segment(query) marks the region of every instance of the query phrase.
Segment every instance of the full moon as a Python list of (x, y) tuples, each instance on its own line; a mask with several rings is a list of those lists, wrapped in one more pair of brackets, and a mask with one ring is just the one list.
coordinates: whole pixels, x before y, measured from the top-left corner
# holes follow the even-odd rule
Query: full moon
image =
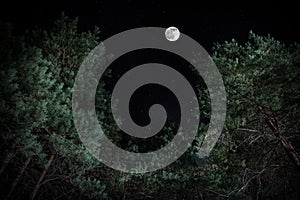
[(180, 38), (180, 33), (178, 29), (179, 28), (174, 27), (170, 27), (166, 29), (165, 34), (166, 39), (170, 41), (174, 41), (178, 40), (179, 36)]

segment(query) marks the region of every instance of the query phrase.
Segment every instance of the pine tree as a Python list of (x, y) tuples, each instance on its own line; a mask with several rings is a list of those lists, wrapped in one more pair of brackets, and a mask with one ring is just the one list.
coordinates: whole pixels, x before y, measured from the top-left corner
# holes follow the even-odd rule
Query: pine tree
[[(213, 57), (223, 77), (227, 92), (228, 106), (226, 123), (220, 139), (209, 158), (194, 161), (194, 153), (199, 150), (207, 124), (201, 122), (198, 134), (191, 148), (178, 160), (166, 168), (153, 172), (142, 174), (128, 174), (110, 169), (93, 157), (80, 141), (72, 120), (72, 90), (76, 74), (85, 56), (100, 42), (98, 27), (92, 32), (78, 32), (77, 19), (73, 20), (63, 15), (50, 30), (39, 30), (30, 31), (21, 38), (12, 36), (12, 27), (7, 24), (1, 24), (0, 55), (0, 111), (1, 149), (0, 182), (1, 198), (14, 199), (55, 199), (59, 198), (70, 199), (84, 198), (95, 199), (151, 199), (156, 198), (167, 199), (213, 199), (234, 198), (238, 199), (267, 198), (276, 195), (286, 194), (285, 188), (286, 180), (294, 181), (283, 172), (290, 172), (299, 166), (299, 85), (297, 81), (299, 76), (300, 48), (298, 44), (287, 46), (269, 36), (260, 36), (251, 32), (248, 43), (241, 45), (234, 40), (215, 45)], [(132, 151), (144, 150), (139, 147), (134, 139), (124, 139), (121, 132), (117, 127), (111, 115), (110, 104), (111, 91), (106, 90), (104, 81), (101, 81), (97, 89), (96, 98), (97, 116), (103, 128), (113, 142)], [(201, 95), (198, 100), (205, 117), (209, 116), (208, 90), (198, 83), (195, 87)], [(171, 135), (176, 129), (176, 125), (166, 125), (163, 130), (164, 134), (159, 139), (162, 143), (151, 141), (154, 147), (159, 147), (172, 139)]]

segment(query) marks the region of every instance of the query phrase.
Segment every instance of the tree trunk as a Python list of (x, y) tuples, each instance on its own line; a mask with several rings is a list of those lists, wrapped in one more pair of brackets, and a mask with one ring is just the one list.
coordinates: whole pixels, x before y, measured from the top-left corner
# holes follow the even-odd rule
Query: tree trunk
[(31, 199), (33, 200), (35, 197), (39, 189), (41, 184), (45, 177), (45, 176), (47, 173), (54, 159), (54, 155), (51, 155), (50, 159), (48, 161), (47, 166), (46, 164), (45, 168), (42, 173), (35, 187), (31, 196)]
[(290, 158), (294, 164), (297, 168), (299, 171), (300, 169), (300, 156), (298, 152), (296, 151), (294, 147), (289, 140), (285, 137), (281, 136), (280, 139), (281, 143), (288, 154)]
[(296, 151), (294, 147), (289, 140), (285, 137), (279, 134), (277, 122), (276, 124), (276, 120), (277, 121), (275, 116), (273, 117), (274, 119), (273, 121), (272, 119), (261, 106), (258, 107), (264, 118), (265, 119), (267, 124), (269, 127), (274, 133), (277, 138), (279, 138), (282, 145), (289, 157), (292, 162), (299, 171), (300, 169), (300, 156), (298, 152)]
[(4, 171), (6, 167), (12, 158), (14, 157), (15, 153), (16, 152), (11, 151), (7, 153), (6, 156), (3, 161), (0, 171), (0, 177), (1, 175)]
[(25, 170), (32, 159), (32, 156), (28, 158), (27, 159), (25, 162), (23, 166), (19, 172), (17, 176), (13, 182), (10, 190), (6, 198), (7, 199), (8, 199), (14, 190), (19, 181), (23, 175)]

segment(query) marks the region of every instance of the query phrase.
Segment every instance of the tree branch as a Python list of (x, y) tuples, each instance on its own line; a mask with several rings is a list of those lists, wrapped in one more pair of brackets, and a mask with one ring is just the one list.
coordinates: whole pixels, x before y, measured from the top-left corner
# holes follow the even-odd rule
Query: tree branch
[(36, 194), (38, 191), (43, 180), (44, 180), (45, 176), (47, 173), (54, 159), (55, 155), (53, 153), (48, 161), (47, 166), (46, 164), (45, 168), (42, 173), (37, 183), (31, 196), (31, 199), (33, 200), (35, 198)]

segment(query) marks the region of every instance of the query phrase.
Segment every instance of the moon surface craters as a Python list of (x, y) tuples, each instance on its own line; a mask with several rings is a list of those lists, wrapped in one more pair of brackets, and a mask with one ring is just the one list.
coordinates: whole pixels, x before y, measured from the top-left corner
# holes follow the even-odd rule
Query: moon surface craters
[(180, 38), (180, 33), (178, 29), (178, 28), (172, 26), (172, 27), (167, 28), (165, 32), (165, 36), (167, 40), (171, 41), (175, 41), (178, 40), (179, 36)]

